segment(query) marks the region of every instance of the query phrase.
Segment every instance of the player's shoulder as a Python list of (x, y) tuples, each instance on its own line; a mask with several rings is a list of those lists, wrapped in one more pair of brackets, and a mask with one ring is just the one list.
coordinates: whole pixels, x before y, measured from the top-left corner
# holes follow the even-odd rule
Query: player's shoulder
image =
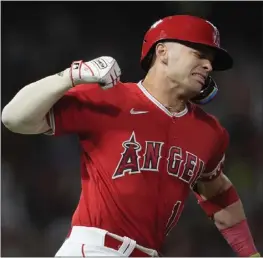
[(135, 83), (130, 82), (126, 83), (122, 82), (118, 82), (115, 86), (106, 90), (103, 90), (97, 83), (91, 84), (82, 84), (78, 85), (75, 87), (70, 89), (65, 95), (71, 98), (73, 98), (80, 101), (90, 101), (94, 102), (99, 101), (99, 102), (104, 101), (115, 101), (121, 99), (125, 98), (127, 96), (129, 90), (130, 92), (134, 87)]
[(195, 104), (191, 103), (191, 108), (195, 118), (200, 122), (206, 127), (213, 131), (221, 138), (221, 137), (228, 138), (228, 133), (225, 127), (223, 126), (218, 118), (210, 113), (206, 112), (204, 109), (199, 106)]

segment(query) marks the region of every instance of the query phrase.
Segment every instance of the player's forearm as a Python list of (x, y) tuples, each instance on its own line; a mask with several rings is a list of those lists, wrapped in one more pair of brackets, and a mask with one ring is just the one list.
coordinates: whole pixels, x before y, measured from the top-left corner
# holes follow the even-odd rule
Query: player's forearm
[[(202, 207), (209, 217), (212, 217), (218, 229), (237, 255), (241, 257), (245, 256), (246, 257), (258, 254), (246, 219), (244, 210), (240, 199), (234, 187), (231, 182), (227, 178), (222, 176), (217, 182), (211, 182), (213, 189), (217, 189), (211, 198), (206, 198), (202, 195), (203, 196), (198, 195), (199, 202)], [(206, 191), (202, 190), (202, 193), (207, 193), (211, 194), (213, 192), (209, 188), (210, 183), (202, 186), (206, 188)]]
[(27, 134), (42, 133), (49, 128), (46, 121), (45, 117), (51, 108), (64, 94), (64, 93), (70, 89), (72, 84), (70, 79), (68, 70), (66, 70), (62, 76), (56, 74), (44, 78), (40, 80), (30, 84), (22, 88), (16, 95), (4, 108), (2, 112), (2, 121), (5, 126), (10, 130), (17, 133)]
[(244, 210), (240, 200), (231, 205), (215, 213), (214, 216), (215, 225), (216, 225), (220, 232), (231, 247), (238, 256), (243, 257), (255, 256), (258, 254), (246, 219)]
[(213, 217), (215, 224), (219, 230), (221, 230), (232, 226), (240, 222), (246, 218), (242, 203), (239, 199), (238, 201), (234, 203), (215, 213)]

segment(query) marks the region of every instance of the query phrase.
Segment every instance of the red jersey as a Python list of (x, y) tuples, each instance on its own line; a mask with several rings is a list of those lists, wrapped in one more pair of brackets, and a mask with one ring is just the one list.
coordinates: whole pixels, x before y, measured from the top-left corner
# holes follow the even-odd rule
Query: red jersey
[(197, 106), (189, 103), (186, 109), (179, 113), (172, 114), (146, 91), (140, 83), (120, 83), (111, 89), (104, 91), (96, 85), (80, 85), (67, 92), (64, 97), (56, 103), (50, 113), (50, 123), (55, 135), (73, 133), (77, 134), (82, 148), (81, 161), (81, 175), (82, 189), (79, 203), (72, 220), (72, 225), (92, 226), (104, 229), (116, 234), (134, 239), (138, 244), (153, 249), (160, 250), (165, 237), (177, 222), (184, 206), (185, 201), (197, 180), (212, 180), (220, 174), (224, 158), (224, 153), (228, 143), (228, 135), (226, 131), (213, 116), (209, 115)]

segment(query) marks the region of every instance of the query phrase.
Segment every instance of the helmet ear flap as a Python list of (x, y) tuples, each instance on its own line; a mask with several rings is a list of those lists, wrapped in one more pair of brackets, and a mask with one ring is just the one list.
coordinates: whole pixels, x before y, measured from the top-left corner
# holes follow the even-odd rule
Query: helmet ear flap
[(218, 88), (216, 83), (214, 80), (211, 76), (208, 76), (206, 80), (205, 84), (199, 94), (199, 95), (191, 99), (191, 103), (192, 102), (199, 105), (204, 105), (210, 102), (210, 101), (214, 99), (218, 92)]

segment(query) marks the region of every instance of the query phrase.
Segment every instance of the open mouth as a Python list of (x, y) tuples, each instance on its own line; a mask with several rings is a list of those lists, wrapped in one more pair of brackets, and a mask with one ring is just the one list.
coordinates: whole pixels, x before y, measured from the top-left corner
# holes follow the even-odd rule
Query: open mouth
[(195, 77), (200, 83), (204, 84), (206, 79), (207, 78), (203, 75), (199, 73), (192, 73), (193, 77), (194, 75)]

